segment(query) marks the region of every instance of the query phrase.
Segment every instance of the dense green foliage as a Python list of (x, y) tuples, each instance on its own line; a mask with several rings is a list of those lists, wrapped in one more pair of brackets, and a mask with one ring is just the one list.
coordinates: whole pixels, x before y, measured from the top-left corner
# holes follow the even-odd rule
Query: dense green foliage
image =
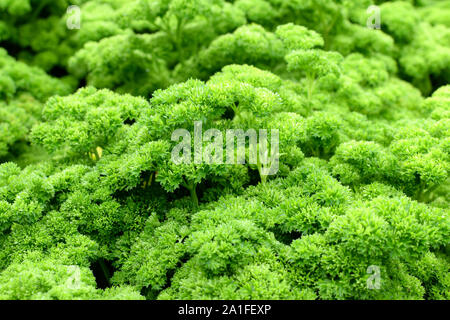
[[(398, 1), (282, 0), (88, 0), (70, 1), (0, 0), (0, 231), (0, 299), (450, 299), (450, 2), (435, 0)], [(195, 130), (194, 122), (200, 122), (204, 132), (209, 129), (228, 130), (275, 129), (279, 131), (279, 171), (269, 176), (260, 155), (256, 164), (179, 163), (172, 162), (173, 132), (178, 129)], [(380, 5), (382, 30), (367, 29), (368, 5)], [(81, 9), (80, 29), (67, 28), (68, 6), (76, 4)], [(374, 266), (379, 269), (379, 288), (369, 287)], [(252, 150), (247, 144), (246, 159), (250, 159)]]

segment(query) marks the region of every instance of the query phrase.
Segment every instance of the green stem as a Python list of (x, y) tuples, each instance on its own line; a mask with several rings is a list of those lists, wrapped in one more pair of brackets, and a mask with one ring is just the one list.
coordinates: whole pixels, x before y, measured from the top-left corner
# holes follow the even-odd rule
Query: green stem
[[(333, 20), (327, 25), (329, 26), (325, 28), (323, 36), (324, 42), (324, 48), (325, 50), (329, 50), (330, 43), (329, 38), (330, 38), (329, 35), (330, 31), (334, 28), (335, 25), (339, 15), (335, 14), (334, 16), (333, 14)], [(328, 19), (325, 19), (321, 21), (325, 21)]]
[(262, 184), (265, 184), (267, 180), (267, 175), (262, 174), (262, 167), (263, 167), (260, 161), (258, 159), (257, 167), (261, 181)]
[(308, 74), (307, 77), (307, 94), (308, 108), (307, 112), (310, 113), (312, 108), (312, 99), (315, 89), (315, 84), (316, 80), (314, 75), (312, 74)]
[(431, 196), (434, 191), (441, 185), (437, 184), (425, 190), (420, 189), (420, 191), (419, 196), (415, 199), (418, 200), (420, 202), (427, 203), (431, 202)]
[(422, 202), (422, 197), (424, 190), (425, 187), (423, 182), (421, 181), (417, 190), (414, 196), (414, 199), (420, 202)]
[(177, 49), (179, 53), (180, 61), (184, 60), (183, 58), (184, 54), (182, 44), (182, 33), (184, 25), (184, 21), (182, 20), (178, 20), (177, 22), (176, 37)]
[(241, 118), (240, 115), (239, 111), (235, 103), (231, 104), (231, 107), (234, 113), (234, 118), (238, 120)]
[(189, 190), (192, 202), (195, 208), (198, 208), (199, 204), (198, 197), (196, 193), (196, 184), (192, 182), (188, 183), (185, 178), (183, 183), (182, 184), (185, 188)]
[(311, 153), (313, 157), (321, 158), (320, 146), (316, 145), (312, 145), (311, 149)]
[(150, 173), (150, 174), (149, 178), (147, 182), (147, 186), (145, 187), (149, 188), (152, 182), (153, 177), (153, 173)]
[(175, 49), (178, 54), (179, 61), (183, 61), (183, 57), (184, 55), (182, 45), (182, 29), (184, 25), (184, 21), (177, 18), (176, 19), (176, 26), (175, 31), (171, 30), (170, 23), (171, 22), (163, 22), (163, 31), (166, 32), (169, 38), (172, 42), (174, 45)]
[(198, 198), (196, 192), (196, 187), (195, 185), (191, 188), (189, 188), (190, 193), (191, 197), (193, 203), (195, 208), (197, 208), (199, 204)]
[(265, 175), (260, 175), (261, 179), (261, 183), (264, 184), (267, 182), (267, 176)]
[(307, 80), (308, 84), (307, 91), (307, 97), (309, 102), (311, 102), (311, 101), (315, 87), (315, 77), (312, 75), (308, 75)]

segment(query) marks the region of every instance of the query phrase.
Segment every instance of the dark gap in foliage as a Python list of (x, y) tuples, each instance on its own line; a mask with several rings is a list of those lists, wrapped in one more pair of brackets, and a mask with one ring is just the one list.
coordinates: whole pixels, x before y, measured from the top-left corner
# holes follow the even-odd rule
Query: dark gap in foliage
[(171, 287), (172, 285), (172, 279), (175, 274), (176, 270), (179, 270), (182, 266), (182, 265), (188, 261), (190, 257), (187, 253), (185, 253), (174, 268), (168, 270), (166, 274), (166, 283), (163, 288), (159, 290), (151, 288), (150, 286), (144, 287), (140, 290), (141, 295), (145, 296), (147, 300), (156, 300), (159, 294), (166, 289)]
[(53, 12), (51, 10), (52, 6), (50, 5), (43, 7), (39, 14), (39, 18), (41, 19), (45, 19), (48, 18), (53, 15)]
[(115, 191), (111, 194), (112, 199), (116, 200), (125, 199), (131, 196), (132, 190), (128, 191), (129, 190), (119, 189)]
[[(434, 92), (440, 88), (441, 87), (448, 85), (448, 79), (445, 78), (445, 74), (437, 75), (431, 74), (430, 76), (431, 86), (432, 84), (432, 89), (429, 94), (428, 96), (432, 96)], [(450, 70), (449, 69), (449, 73), (446, 74), (449, 79)]]
[(59, 208), (59, 204), (66, 200), (68, 197), (68, 193), (64, 191), (59, 191), (55, 192), (54, 196), (49, 200), (49, 207), (53, 208), (56, 210), (60, 209)]
[(231, 120), (233, 119), (235, 115), (233, 109), (230, 107), (228, 107), (225, 111), (222, 116), (223, 119)]
[(171, 287), (172, 283), (173, 276), (175, 275), (176, 270), (179, 270), (182, 266), (184, 263), (188, 261), (188, 257), (186, 253), (185, 256), (183, 259), (183, 261), (180, 260), (175, 267), (176, 268), (169, 269), (166, 274), (166, 280), (167, 278), (166, 284), (162, 290), (161, 291)]
[(91, 269), (96, 280), (97, 286), (97, 288), (102, 289), (108, 288), (112, 286), (111, 285), (110, 281), (111, 277), (114, 272), (114, 269), (111, 262), (107, 260), (101, 259), (99, 259), (91, 264)]
[(81, 78), (83, 79), (79, 79), (78, 88), (82, 88), (87, 86), (87, 82), (86, 78)]
[(226, 195), (223, 191), (223, 185), (211, 181), (205, 180), (207, 181), (202, 181), (202, 183), (197, 186), (197, 194), (199, 198), (203, 198), (204, 192), (210, 190), (208, 191), (214, 190), (214, 192), (210, 192), (208, 193), (206, 198), (202, 200), (207, 202), (214, 201), (218, 200), (220, 196)]
[(134, 188), (129, 190), (117, 190), (111, 195), (114, 200), (126, 199), (130, 197), (134, 199), (149, 199), (149, 197), (154, 198), (161, 197), (165, 197), (166, 193), (161, 187), (158, 183), (152, 182), (153, 183), (149, 186), (144, 187), (143, 183), (142, 183)]
[[(144, 189), (148, 189), (154, 186), (155, 182), (154, 184), (155, 172), (153, 171), (141, 171), (140, 174), (141, 187)], [(135, 123), (135, 120), (126, 119), (124, 122), (124, 124), (131, 124)]]
[[(133, 200), (136, 198), (141, 198), (142, 194), (146, 192), (141, 186), (137, 186), (136, 188), (129, 190), (122, 189), (118, 190), (111, 194), (111, 197), (115, 200), (119, 201), (121, 200), (125, 200), (129, 198), (132, 198)], [(141, 192), (139, 189), (140, 187), (142, 190)]]
[(401, 65), (398, 65), (399, 68), (397, 76), (402, 80), (408, 82), (421, 92), (422, 96), (426, 97), (430, 95), (431, 90), (428, 91), (425, 87), (422, 87), (416, 83), (415, 83), (413, 78), (407, 74), (406, 73), (403, 69)]
[(416, 172), (417, 173), (414, 173), (415, 180), (415, 184), (418, 185), (420, 185), (421, 179), (421, 178), (420, 174)]
[[(206, 180), (196, 186), (196, 192), (199, 202), (203, 198), (205, 191), (207, 191), (211, 186), (213, 189), (216, 185), (208, 183), (208, 181)], [(191, 197), (190, 193), (191, 192), (187, 191), (187, 196)], [(209, 199), (208, 200), (209, 202)]]
[(14, 43), (6, 40), (7, 41), (4, 41), (0, 42), (0, 47), (6, 50), (9, 55), (13, 57), (17, 58), (18, 54), (23, 50), (21, 47)]
[[(167, 206), (167, 201), (172, 201), (174, 197), (170, 197), (171, 194), (167, 193), (158, 183), (153, 180), (150, 186), (146, 186), (142, 183), (131, 190), (117, 190), (112, 194), (112, 198), (123, 205), (127, 205), (128, 201), (132, 201), (133, 203), (140, 204), (143, 211), (139, 211), (141, 215), (148, 216), (153, 212), (155, 212), (160, 220), (164, 218), (164, 210)], [(141, 175), (142, 181), (148, 181), (148, 175), (144, 174), (147, 172), (142, 172)]]
[(10, 155), (6, 155), (8, 156), (0, 156), (0, 164), (2, 164), (8, 162), (9, 162)]
[(64, 67), (60, 66), (55, 66), (48, 72), (51, 76), (60, 78), (63, 77), (67, 76), (68, 74), (67, 70)]
[(147, 34), (145, 35), (155, 34), (161, 31), (157, 30), (156, 30), (146, 27), (141, 28), (143, 29), (133, 29), (133, 32), (136, 34)]
[(135, 119), (131, 119), (127, 118), (124, 122), (125, 125), (131, 125), (129, 126), (133, 125), (136, 121)]
[[(191, 198), (190, 191), (183, 187), (179, 187), (179, 188), (173, 191), (172, 193), (173, 197), (172, 200), (185, 198), (186, 197)], [(199, 184), (196, 189), (198, 199), (200, 200), (203, 195), (203, 192), (200, 190), (198, 189), (201, 189)]]
[(283, 233), (278, 231), (274, 229), (269, 230), (272, 232), (277, 240), (278, 241), (286, 245), (290, 245), (293, 241), (301, 238), (302, 237), (302, 233), (297, 231), (293, 231), (289, 233)]
[[(144, 201), (148, 202), (150, 198), (151, 199), (155, 200), (156, 198), (159, 202), (164, 201), (164, 205), (175, 200), (181, 199), (185, 197), (190, 197), (190, 194), (188, 190), (181, 186), (172, 192), (168, 192), (163, 188), (159, 182), (155, 181), (155, 172), (145, 171), (141, 171), (140, 178), (141, 182), (136, 186), (129, 190), (122, 189), (114, 191), (111, 195), (113, 199), (117, 200), (130, 198), (137, 199), (134, 201)], [(197, 188), (197, 194), (199, 194), (198, 187)], [(152, 175), (150, 179), (150, 174)]]
[(0, 157), (0, 163), (13, 161), (13, 160), (18, 158), (22, 153), (26, 151), (26, 150), (30, 145), (29, 141), (27, 141), (21, 140), (17, 141), (13, 144), (9, 146), (9, 154), (3, 157)]
[(260, 184), (261, 179), (258, 171), (255, 167), (255, 169), (249, 168), (248, 171), (249, 177), (249, 181), (248, 186), (254, 186), (258, 185), (259, 182)]
[(158, 294), (162, 291), (153, 289), (150, 287), (143, 287), (140, 292), (140, 294), (146, 298), (146, 300), (156, 300)]
[[(191, 257), (188, 253), (185, 252), (176, 265), (173, 269), (168, 270), (167, 275), (166, 273), (167, 280), (166, 284), (163, 289), (163, 290), (171, 287), (172, 285), (172, 280), (175, 274), (176, 270), (179, 270), (184, 264), (188, 262)], [(182, 240), (186, 240), (186, 238)]]
[[(12, 232), (11, 227), (8, 227), (8, 228), (2, 231), (2, 236), (5, 237), (9, 236)], [(1, 165), (1, 161), (0, 163)]]

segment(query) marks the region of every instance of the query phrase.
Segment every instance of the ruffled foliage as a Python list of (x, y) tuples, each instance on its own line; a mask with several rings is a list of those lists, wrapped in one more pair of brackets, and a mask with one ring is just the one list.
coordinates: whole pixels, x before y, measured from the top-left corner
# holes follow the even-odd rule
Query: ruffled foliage
[[(0, 299), (426, 299), (449, 299), (450, 179), (450, 28), (445, 1), (213, 0), (101, 0), (66, 1), (0, 0), (0, 225)], [(252, 131), (268, 130), (267, 140), (278, 137), (280, 146), (264, 153), (264, 142), (249, 143)], [(377, 3), (381, 11), (381, 31), (367, 28), (367, 6)], [(80, 29), (67, 29), (69, 4), (78, 5), (82, 14)], [(244, 144), (227, 144), (226, 131), (242, 132)], [(197, 141), (194, 133), (201, 128), (204, 138)], [(268, 155), (278, 157), (278, 162), (265, 162)], [(180, 149), (180, 137), (191, 137)], [(173, 161), (183, 151), (184, 159)]]

